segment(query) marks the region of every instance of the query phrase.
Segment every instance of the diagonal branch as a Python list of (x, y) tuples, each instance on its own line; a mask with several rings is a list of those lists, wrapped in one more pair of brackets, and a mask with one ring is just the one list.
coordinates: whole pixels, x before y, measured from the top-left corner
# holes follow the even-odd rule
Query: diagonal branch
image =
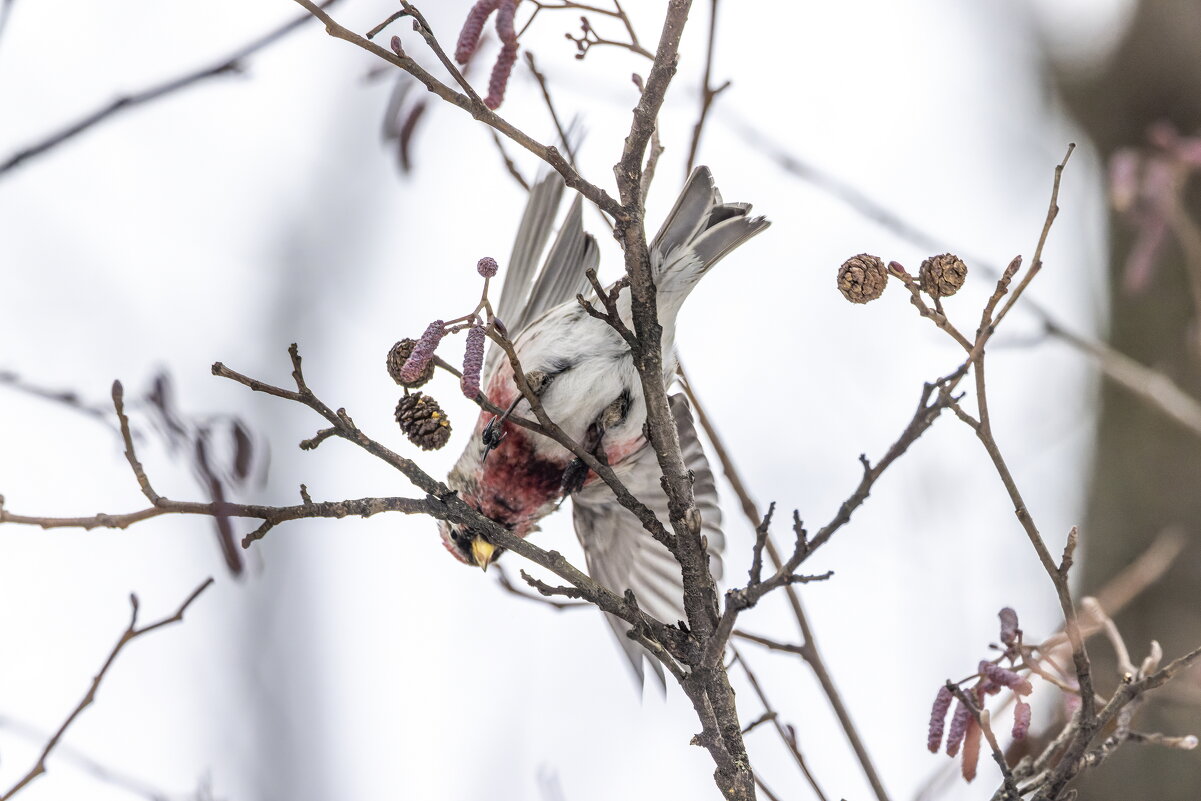
[(209, 577), (197, 587), (181, 604), (173, 614), (143, 627), (138, 627), (139, 602), (136, 595), (130, 594), (131, 618), (127, 627), (118, 639), (99, 671), (93, 679), (85, 695), (47, 742), (33, 767), (6, 792), (0, 796), (0, 801), (7, 801), (47, 771), (46, 761), (58, 745), (69, 728), (88, 706), (94, 702), (98, 689), (118, 656), (127, 644), (144, 635), (169, 625), (180, 622), (188, 608), (214, 581)]
[[(75, 122), (35, 143), (27, 146), (0, 163), (0, 177), (22, 164), (41, 155), (70, 140), (121, 112), (140, 105), (144, 105), (209, 79), (240, 72), (245, 59), (272, 44), (309, 20), (309, 15), (303, 15), (249, 43), (228, 56), (209, 66), (179, 76), (129, 95), (122, 96), (84, 116)], [(338, 0), (324, 0), (317, 7), (324, 9)], [(0, 9), (0, 24), (5, 12)]]
[[(621, 205), (605, 191), (584, 179), (556, 148), (541, 144), (487, 107), (472, 90), (468, 95), (457, 91), (436, 78), (405, 53), (398, 38), (393, 40), (398, 52), (388, 50), (339, 24), (317, 4), (308, 0), (294, 0), (326, 25), (326, 30), (330, 35), (348, 42), (407, 72), (425, 86), (427, 90), (450, 104), (460, 108), (541, 159), (562, 175), (567, 186), (579, 192), (603, 210), (615, 215), (621, 214)], [(446, 57), (445, 52), (431, 33), (426, 40), (443, 61)], [(416, 9), (404, 2), (403, 7), (411, 12)], [(451, 65), (452, 75), (463, 76)]]

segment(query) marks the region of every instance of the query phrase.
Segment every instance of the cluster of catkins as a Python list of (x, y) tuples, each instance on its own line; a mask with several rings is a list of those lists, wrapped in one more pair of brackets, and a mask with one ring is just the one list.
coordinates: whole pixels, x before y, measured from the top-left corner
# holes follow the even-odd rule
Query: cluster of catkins
[[(433, 377), (435, 352), (445, 335), (459, 327), (450, 327), (441, 319), (431, 322), (418, 340), (407, 338), (395, 343), (387, 357), (387, 371), (395, 382), (406, 389), (396, 408), (395, 417), (402, 430), (411, 441), (423, 450), (435, 450), (444, 446), (452, 433), (449, 419), (435, 399), (420, 392), (408, 392), (426, 384)], [(486, 334), (485, 326), (477, 317), (469, 320), (460, 386), (465, 396), (475, 401), (481, 392), (480, 382), (484, 358)], [(498, 268), (496, 260), (486, 256), (477, 263), (477, 272), (486, 279), (496, 275)]]
[[(986, 696), (998, 694), (1002, 689), (1010, 689), (1016, 697), (1011, 735), (1015, 740), (1022, 739), (1028, 734), (1031, 718), (1031, 706), (1022, 699), (1033, 691), (1029, 680), (1013, 670), (1003, 667), (999, 663), (1007, 659), (1014, 666), (1021, 656), (1021, 633), (1016, 612), (1007, 607), (1000, 611), (1000, 638), (1005, 650), (1000, 657), (992, 661), (982, 660), (978, 664), (977, 684), (964, 691), (978, 710), (982, 709)], [(960, 700), (957, 704), (948, 728), (945, 720), (955, 697), (950, 682), (939, 690), (933, 705), (929, 722), (928, 747), (932, 753), (937, 753), (943, 741), (944, 727), (946, 728), (946, 753), (953, 758), (962, 751), (962, 774), (968, 782), (975, 778), (980, 749), (982, 730), (972, 710)]]
[[(853, 257), (844, 262), (838, 271), (837, 284), (840, 291), (849, 302), (863, 304), (879, 298), (885, 290), (890, 273), (905, 281), (912, 280), (902, 265), (895, 261), (886, 264), (879, 257), (865, 253)], [(952, 253), (945, 253), (924, 259), (919, 270), (918, 285), (921, 291), (936, 299), (953, 295), (963, 286), (968, 270), (964, 262)]]
[(493, 68), (489, 82), (489, 92), (483, 103), (491, 109), (496, 110), (503, 101), (508, 81), (517, 58), (518, 41), (514, 22), (518, 0), (478, 0), (469, 12), (461, 30), (455, 52), (455, 59), (461, 65), (466, 65), (479, 46), (484, 25), (491, 14), (497, 11), (496, 28), (502, 47)]

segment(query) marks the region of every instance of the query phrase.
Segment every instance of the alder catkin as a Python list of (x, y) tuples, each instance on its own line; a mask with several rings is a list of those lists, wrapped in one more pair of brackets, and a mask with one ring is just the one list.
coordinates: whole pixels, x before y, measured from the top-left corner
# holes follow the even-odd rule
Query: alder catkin
[(949, 688), (944, 685), (939, 689), (931, 711), (928, 734), (928, 749), (933, 753), (937, 753), (941, 744), (944, 731), (945, 720), (954, 696)]
[(404, 381), (402, 377), (402, 370), (418, 342), (410, 338), (406, 338), (397, 342), (390, 351), (387, 358), (387, 366), (388, 372), (395, 382), (410, 389), (415, 389), (425, 384), (432, 378), (434, 371), (434, 365), (432, 361), (427, 364), (425, 370), (418, 375), (417, 380), (409, 382)]
[(455, 52), (455, 60), (461, 65), (466, 65), (478, 47), (484, 25), (488, 17), (500, 4), (500, 0), (480, 0), (470, 9), (461, 29)]
[(466, 397), (473, 400), (480, 394), (480, 383), (485, 347), (485, 330), (483, 326), (477, 324), (468, 331), (463, 366), (463, 375), (461, 379), (461, 389)]
[(416, 344), (400, 372), (401, 383), (409, 383), (417, 381), (430, 364), (437, 348), (445, 333), (445, 323), (441, 320), (434, 320), (428, 327)]

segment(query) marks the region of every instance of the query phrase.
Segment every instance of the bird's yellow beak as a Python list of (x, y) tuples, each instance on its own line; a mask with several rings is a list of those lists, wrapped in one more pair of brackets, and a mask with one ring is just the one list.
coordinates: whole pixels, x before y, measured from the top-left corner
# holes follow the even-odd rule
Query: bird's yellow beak
[(485, 572), (495, 552), (495, 546), (479, 537), (477, 537), (472, 541), (471, 550), (476, 562)]

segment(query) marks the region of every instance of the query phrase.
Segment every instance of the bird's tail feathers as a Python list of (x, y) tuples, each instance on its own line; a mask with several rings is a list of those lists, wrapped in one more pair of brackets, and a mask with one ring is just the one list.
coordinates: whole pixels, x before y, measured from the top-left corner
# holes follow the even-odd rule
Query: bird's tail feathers
[(746, 203), (724, 203), (709, 168), (702, 166), (694, 170), (663, 225), (651, 244), (651, 261), (660, 294), (677, 295), (680, 302), (700, 277), (731, 251), (768, 227), (771, 223), (762, 217), (749, 217), (751, 206)]

